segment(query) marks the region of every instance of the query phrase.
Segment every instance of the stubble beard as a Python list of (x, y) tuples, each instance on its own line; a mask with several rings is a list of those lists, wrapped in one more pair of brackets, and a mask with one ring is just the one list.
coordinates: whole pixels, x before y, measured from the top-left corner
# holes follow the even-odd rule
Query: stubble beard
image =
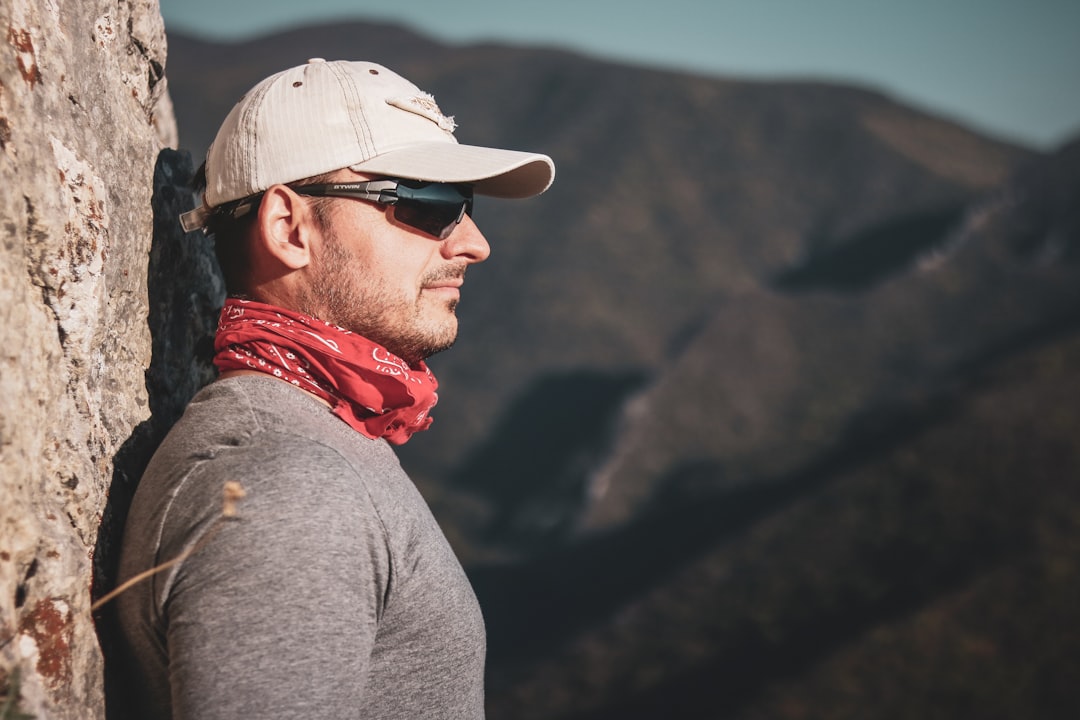
[[(435, 305), (436, 301), (420, 293), (410, 300), (393, 294), (387, 286), (364, 283), (363, 271), (333, 234), (328, 234), (320, 257), (316, 258), (317, 278), (304, 301), (303, 312), (350, 331), (382, 346), (414, 367), (422, 360), (450, 348), (457, 337), (456, 298), (445, 301), (442, 310)], [(429, 273), (422, 278), (421, 286), (461, 275), (464, 271), (462, 267), (448, 266)]]

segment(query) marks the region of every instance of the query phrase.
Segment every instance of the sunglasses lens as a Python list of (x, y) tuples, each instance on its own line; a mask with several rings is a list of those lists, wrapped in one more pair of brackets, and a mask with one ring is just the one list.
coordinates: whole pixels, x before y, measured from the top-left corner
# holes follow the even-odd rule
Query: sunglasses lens
[(439, 239), (445, 239), (461, 221), (466, 213), (471, 213), (473, 198), (472, 188), (466, 185), (437, 184), (427, 184), (408, 181), (400, 181), (397, 190), (398, 199), (394, 206), (394, 216), (397, 221), (418, 229)]

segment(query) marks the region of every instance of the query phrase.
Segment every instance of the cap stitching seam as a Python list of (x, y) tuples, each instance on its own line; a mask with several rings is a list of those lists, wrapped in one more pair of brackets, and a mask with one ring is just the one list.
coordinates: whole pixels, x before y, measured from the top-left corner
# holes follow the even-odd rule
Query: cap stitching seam
[(349, 120), (356, 137), (358, 145), (363, 151), (365, 156), (369, 157), (375, 154), (374, 143), (369, 131), (369, 127), (360, 93), (352, 77), (344, 69), (332, 64), (327, 64), (337, 79), (343, 95), (347, 96), (346, 108), (348, 113)]
[[(245, 155), (250, 159), (251, 164), (250, 173), (252, 186), (248, 189), (258, 190), (262, 188), (259, 176), (260, 170), (257, 153), (258, 135), (258, 122), (263, 106), (263, 101), (265, 96), (276, 82), (268, 82), (262, 87), (252, 90), (255, 94), (245, 111), (242, 122), (250, 125), (251, 130)], [(278, 81), (284, 79), (279, 77)]]

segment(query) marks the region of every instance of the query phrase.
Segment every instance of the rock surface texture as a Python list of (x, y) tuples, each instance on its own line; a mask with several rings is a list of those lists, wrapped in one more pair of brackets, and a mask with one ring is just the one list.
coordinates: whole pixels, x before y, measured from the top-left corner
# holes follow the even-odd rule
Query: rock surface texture
[(0, 267), (0, 518), (0, 705), (6, 717), (95, 718), (104, 716), (101, 656), (90, 611), (92, 556), (113, 473), (113, 457), (150, 412), (143, 374), (150, 360), (151, 340), (147, 324), (147, 269), (153, 226), (151, 203), (155, 165), (160, 149), (176, 143), (175, 123), (164, 80), (165, 36), (157, 1), (7, 0), (0, 7), (0, 170), (3, 240)]

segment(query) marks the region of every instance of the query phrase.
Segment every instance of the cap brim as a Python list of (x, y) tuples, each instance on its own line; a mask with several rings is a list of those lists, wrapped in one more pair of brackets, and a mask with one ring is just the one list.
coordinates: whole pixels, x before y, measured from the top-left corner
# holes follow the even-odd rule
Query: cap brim
[(527, 198), (544, 192), (553, 182), (555, 173), (554, 164), (550, 157), (541, 154), (441, 142), (430, 142), (386, 152), (349, 168), (358, 172), (434, 182), (472, 183), (477, 194), (503, 198)]

